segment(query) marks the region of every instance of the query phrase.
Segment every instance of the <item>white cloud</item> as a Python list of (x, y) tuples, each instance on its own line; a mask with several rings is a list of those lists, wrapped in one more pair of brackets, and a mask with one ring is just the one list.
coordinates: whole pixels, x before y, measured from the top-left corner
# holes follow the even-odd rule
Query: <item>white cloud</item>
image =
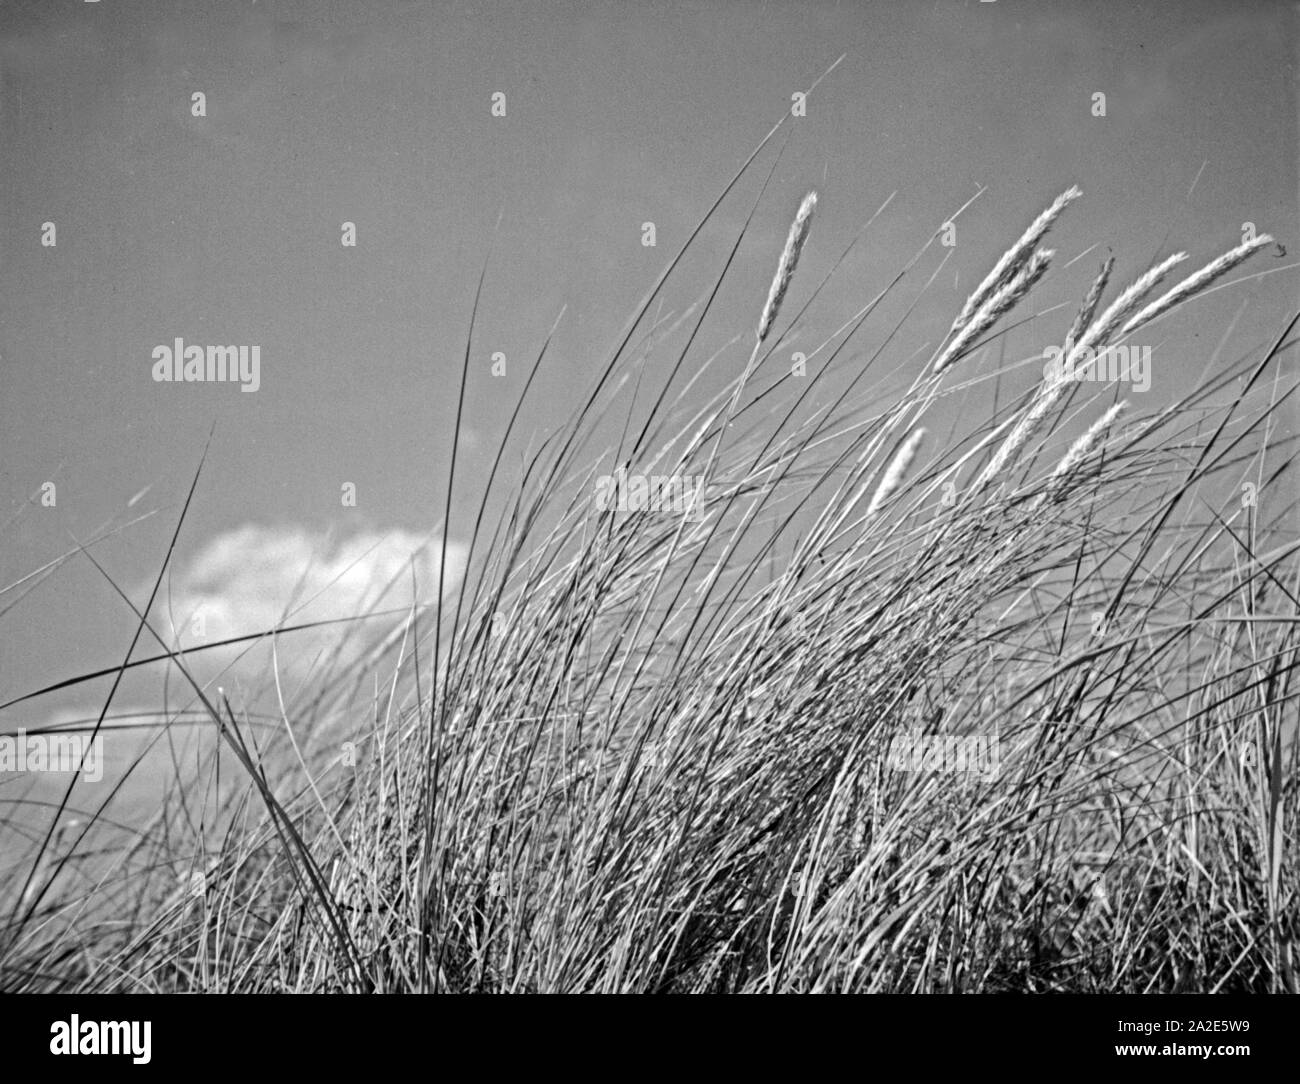
[[(383, 610), (409, 611), (413, 596), (421, 605), (436, 600), (441, 539), (403, 530), (364, 531), (340, 538), (298, 526), (264, 526), (248, 524), (213, 537), (188, 561), (182, 560), (164, 588), (155, 609), (155, 629), (189, 647), (277, 627), (314, 621), (348, 618)], [(388, 617), (289, 634), (277, 639), (276, 648), (282, 673), (347, 640), (347, 650), (334, 663), (354, 659), (405, 620), (401, 612)], [(465, 546), (452, 542), (448, 545), (444, 595), (456, 590), (464, 571)], [(238, 654), (242, 647), (214, 653), (223, 666)]]

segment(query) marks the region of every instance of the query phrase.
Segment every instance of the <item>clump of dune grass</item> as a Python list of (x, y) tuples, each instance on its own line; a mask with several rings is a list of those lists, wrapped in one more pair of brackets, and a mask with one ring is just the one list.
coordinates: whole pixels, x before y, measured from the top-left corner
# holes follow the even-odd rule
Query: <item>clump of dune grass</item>
[[(1055, 280), (1040, 240), (1081, 192), (1071, 187), (1036, 217), (966, 300), (943, 344), (900, 393), (871, 368), (900, 325), (857, 353), (870, 303), (844, 335), (829, 334), (805, 384), (780, 368), (759, 384), (773, 328), (810, 240), (811, 194), (796, 214), (745, 363), (722, 352), (703, 361), (656, 326), (631, 347), (669, 272), (649, 292), (567, 424), (508, 473), (515, 425), (547, 353), (544, 343), (488, 474), (469, 535), (470, 573), (454, 595), (411, 607), (378, 651), (262, 718), (201, 682), (145, 610), (136, 633), (154, 639), (210, 727), (191, 757), (207, 774), (166, 794), (151, 820), (116, 838), (101, 808), (99, 836), (35, 836), (10, 869), (0, 964), (3, 986), (15, 990), (436, 991), (1100, 991), (1300, 989), (1297, 977), (1297, 542), (1287, 526), (1292, 439), (1277, 423), (1297, 384), (1283, 364), (1295, 324), (1160, 408), (1113, 427), (1123, 405), (1098, 387), (1069, 415), (1067, 381), (1049, 379), (986, 418), (963, 408), (949, 438), (919, 461), (923, 416), (939, 411), (997, 323)], [(1182, 256), (1160, 261), (1101, 308), (1114, 263), (1107, 261), (1062, 340), (1069, 358), (1106, 345), (1190, 300), (1259, 245), (1237, 247), (1142, 309), (1143, 301)], [(704, 477), (702, 515), (596, 508), (593, 479), (609, 458), (650, 475)], [(896, 737), (997, 740), (994, 772), (899, 769), (889, 754)], [(713, 394), (696, 387), (704, 369), (728, 372)], [(810, 324), (820, 288), (792, 320)]]

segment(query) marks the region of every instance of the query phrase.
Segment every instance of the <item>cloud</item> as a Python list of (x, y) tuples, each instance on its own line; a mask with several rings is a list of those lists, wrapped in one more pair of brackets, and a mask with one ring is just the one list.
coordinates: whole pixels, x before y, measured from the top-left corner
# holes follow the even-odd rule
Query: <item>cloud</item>
[[(343, 537), (298, 526), (267, 526), (248, 524), (214, 536), (189, 560), (180, 564), (155, 607), (155, 629), (189, 647), (303, 622), (353, 618), (378, 611), (400, 611), (389, 616), (278, 636), (275, 647), (281, 672), (299, 670), (328, 651), (335, 667), (355, 660), (402, 624), (414, 598), (422, 605), (436, 600), (441, 548), (440, 539), (404, 530), (360, 531)], [(447, 546), (444, 595), (456, 589), (464, 572), (465, 546), (453, 542)], [(243, 645), (205, 655), (202, 671), (214, 660), (228, 666), (245, 649)], [(265, 672), (265, 652), (261, 654), (256, 670)]]
[[(150, 614), (153, 627), (166, 642), (190, 648), (291, 623), (354, 617), (379, 610), (396, 610), (391, 616), (276, 637), (275, 662), (290, 718), (299, 721), (294, 705), (310, 699), (369, 653), (400, 640), (413, 596), (422, 605), (436, 600), (442, 540), (406, 530), (363, 530), (344, 535), (292, 525), (270, 526), (247, 524), (210, 537), (190, 558), (178, 560)], [(115, 697), (94, 749), (94, 779), (81, 775), (62, 823), (85, 822), (110, 793), (114, 800), (109, 816), (83, 846), (93, 853), (106, 853), (115, 826), (142, 823), (158, 811), (175, 778), (207, 780), (210, 763), (205, 757), (221, 743), (193, 692), (171, 672), (166, 698), (150, 699), (159, 668), (133, 674)], [(250, 651), (242, 644), (189, 655), (185, 665), (201, 684), (224, 687), (245, 733), (262, 747), (279, 731), (268, 641)], [(9, 804), (0, 826), (1, 879), (27, 873), (18, 857), (27, 862), (73, 777), (67, 773), (0, 771), (0, 794)], [(0, 735), (56, 730), (89, 739), (102, 703), (102, 687), (82, 704), (54, 707), (41, 719), (5, 719)], [(331, 725), (344, 728), (337, 740), (353, 736), (358, 715), (344, 711), (333, 718), (312, 712), (313, 730), (298, 735), (304, 747), (337, 751), (326, 737)], [(457, 590), (464, 573), (466, 546), (447, 544), (444, 596)], [(357, 682), (334, 684), (343, 707)], [(127, 591), (134, 599), (148, 597), (151, 581)], [(422, 615), (420, 630), (431, 629), (432, 617)], [(393, 671), (384, 668), (379, 679), (386, 685)], [(163, 726), (171, 726), (167, 740), (158, 740)], [(224, 778), (237, 782), (242, 776), (232, 770)]]

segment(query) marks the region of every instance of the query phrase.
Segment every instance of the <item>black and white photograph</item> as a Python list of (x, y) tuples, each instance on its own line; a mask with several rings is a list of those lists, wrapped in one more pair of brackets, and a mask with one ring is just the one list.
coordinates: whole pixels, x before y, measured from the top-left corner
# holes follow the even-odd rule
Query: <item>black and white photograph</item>
[[(526, 1046), (515, 1014), (596, 1036), (635, 1019), (648, 1064), (695, 1058), (656, 1013), (695, 1017), (701, 1040), (756, 1055), (816, 1019), (850, 1049), (922, 1044), (942, 1065), (977, 1012), (1025, 1022), (992, 1038), (999, 1059), (1045, 1048), (1067, 1064), (1268, 1073), (1300, 986), (1300, 4), (1262, 0), (0, 0), (0, 976), (15, 1071), (194, 1068), (198, 1049), (233, 1073), (268, 1020), (329, 1058), (339, 1029), (399, 1027), (450, 1049), (475, 1013)], [(262, 1065), (308, 1069), (288, 1048)]]

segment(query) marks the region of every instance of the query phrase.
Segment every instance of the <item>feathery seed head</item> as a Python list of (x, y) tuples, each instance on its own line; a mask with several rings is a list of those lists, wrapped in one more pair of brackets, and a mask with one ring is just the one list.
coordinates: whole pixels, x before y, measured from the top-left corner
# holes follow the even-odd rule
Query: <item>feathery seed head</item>
[(1116, 418), (1127, 406), (1127, 401), (1120, 401), (1112, 406), (1090, 426), (1088, 430), (1074, 442), (1052, 472), (1044, 490), (1033, 504), (1036, 508), (1049, 499), (1057, 499), (1065, 494), (1072, 475), (1090, 455)]
[(1120, 332), (1121, 336), (1127, 335), (1159, 316), (1183, 300), (1202, 290), (1212, 282), (1273, 240), (1272, 235), (1264, 234), (1225, 253), (1178, 284), (1129, 319)]
[(760, 343), (766, 338), (777, 315), (794, 273), (803, 247), (806, 242), (817, 200), (817, 195), (814, 189), (804, 197), (789, 231), (757, 330), (757, 338)]
[(1092, 284), (1066, 337), (1064, 353), (1068, 355), (1074, 344), (1086, 330), (1095, 314), (1102, 295), (1109, 281), (1116, 260), (1111, 256), (1102, 264), (1099, 274)]
[(953, 324), (953, 331), (961, 328), (995, 292), (1007, 285), (1024, 265), (1031, 252), (1046, 233), (1068, 204), (1082, 195), (1078, 186), (1072, 186), (1054, 200), (1052, 204), (1038, 216), (1026, 231), (1002, 256), (977, 289), (970, 295)]
[(1109, 428), (1119, 414), (1127, 405), (1127, 401), (1120, 401), (1112, 406), (1090, 426), (1088, 430), (1074, 442), (1053, 471), (1051, 478), (1056, 481), (1062, 480), (1074, 470), (1085, 459), (1089, 456), (1102, 436)]
[(938, 375), (950, 366), (972, 342), (987, 330), (1020, 301), (1045, 273), (1054, 254), (1052, 250), (1041, 249), (1036, 251), (1014, 276), (991, 294), (941, 351), (932, 366), (932, 375)]
[(1057, 379), (1045, 380), (1040, 387), (1037, 395), (1018, 420), (1005, 440), (972, 485), (972, 491), (977, 492), (986, 486), (1015, 460), (1019, 452), (1034, 434), (1055, 405), (1061, 394), (1070, 382), (1068, 378), (1062, 377)]
[[(1130, 312), (1169, 269), (1184, 258), (1186, 254), (1178, 253), (1150, 269), (1120, 295), (1087, 330), (1077, 344), (1070, 345), (1066, 353), (1067, 361), (1056, 376), (1046, 378), (1033, 401), (1028, 405), (1008, 436), (972, 484), (972, 492), (978, 492), (986, 486), (1013, 462), (1055, 406), (1062, 393), (1071, 382), (1067, 374), (1072, 371), (1073, 362), (1084, 350), (1102, 345), (1117, 323)], [(1097, 294), (1098, 299), (1105, 283), (1100, 275), (1089, 295)], [(1103, 275), (1108, 276), (1110, 267), (1103, 267)]]
[(901, 485), (926, 433), (925, 428), (917, 428), (908, 437), (898, 450), (885, 473), (870, 502), (867, 511), (868, 516), (872, 515), (894, 495)]
[[(1173, 267), (1187, 258), (1187, 254), (1179, 251), (1148, 270), (1120, 294), (1116, 299), (1088, 328), (1066, 356), (1070, 363), (1087, 350), (1099, 351), (1106, 346), (1113, 332), (1133, 311), (1142, 300)], [(1072, 364), (1067, 364), (1067, 371), (1072, 370)]]

